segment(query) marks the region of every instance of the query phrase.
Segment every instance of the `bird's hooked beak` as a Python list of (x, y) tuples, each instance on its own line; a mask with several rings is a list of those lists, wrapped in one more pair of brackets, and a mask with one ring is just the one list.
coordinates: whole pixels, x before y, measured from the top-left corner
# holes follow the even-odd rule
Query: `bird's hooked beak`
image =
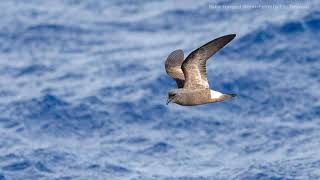
[(166, 104), (168, 105), (169, 103), (175, 99), (175, 96), (171, 96), (173, 97), (168, 97)]

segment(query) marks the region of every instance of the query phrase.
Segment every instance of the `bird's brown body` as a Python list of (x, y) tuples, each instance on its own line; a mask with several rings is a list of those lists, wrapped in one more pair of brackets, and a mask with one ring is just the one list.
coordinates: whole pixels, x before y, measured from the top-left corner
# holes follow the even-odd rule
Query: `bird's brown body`
[(175, 93), (179, 94), (179, 99), (178, 97), (175, 101), (176, 104), (190, 106), (194, 105), (198, 105), (210, 102), (206, 102), (210, 99), (210, 90), (208, 89), (192, 90), (188, 90), (182, 88), (174, 90)]
[(172, 102), (180, 105), (189, 106), (198, 105), (217, 102), (223, 101), (231, 98), (235, 96), (235, 94), (224, 94), (210, 89), (207, 77), (206, 68), (206, 63), (209, 58), (228, 43), (235, 37), (235, 33), (230, 35), (222, 36), (207, 43), (199, 48), (195, 50), (184, 60), (183, 50), (177, 50), (171, 53), (168, 57), (166, 61), (165, 66), (167, 73), (176, 81), (178, 88), (169, 92), (168, 99), (167, 103)]
[[(180, 88), (172, 91), (171, 93), (174, 92), (178, 94), (180, 98), (177, 98), (175, 101), (176, 104), (187, 106), (191, 106), (204, 104), (217, 102), (226, 100), (227, 99), (229, 95), (224, 95), (220, 97), (222, 98), (211, 98), (211, 94), (210, 89), (199, 89), (191, 90)], [(233, 96), (229, 97), (230, 98)]]

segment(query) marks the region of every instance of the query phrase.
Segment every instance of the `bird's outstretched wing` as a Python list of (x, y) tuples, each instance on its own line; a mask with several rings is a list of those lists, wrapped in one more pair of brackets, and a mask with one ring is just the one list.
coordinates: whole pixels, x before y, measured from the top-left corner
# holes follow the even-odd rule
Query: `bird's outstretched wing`
[(204, 89), (209, 88), (209, 85), (207, 77), (206, 68), (206, 64), (207, 60), (219, 50), (232, 40), (233, 40), (236, 35), (234, 34), (229, 34), (231, 35), (226, 35), (213, 40), (209, 42), (197, 49), (190, 53), (182, 65), (182, 69), (184, 74), (185, 79), (184, 86), (183, 88), (190, 89)]
[(184, 58), (184, 54), (182, 50), (175, 50), (169, 55), (165, 63), (165, 67), (167, 74), (173, 78), (176, 81), (178, 88), (182, 88), (185, 80), (183, 70), (182, 72), (181, 66), (183, 62)]

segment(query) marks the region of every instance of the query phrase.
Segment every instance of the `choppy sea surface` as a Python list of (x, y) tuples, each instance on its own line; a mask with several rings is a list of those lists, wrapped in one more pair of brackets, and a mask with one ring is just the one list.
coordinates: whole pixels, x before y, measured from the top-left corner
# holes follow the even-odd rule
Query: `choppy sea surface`
[[(319, 1), (286, 1), (309, 6), (306, 8), (283, 7), (239, 8), (227, 8), (219, 5), (232, 5), (232, 1), (145, 1), (59, 0), (53, 1), (31, 0), (1, 0), (0, 6), (0, 180), (54, 179), (58, 180), (77, 179), (81, 180), (146, 179), (190, 179), (320, 179), (320, 20)], [(169, 53), (176, 49), (183, 49), (186, 55), (199, 46), (215, 38), (230, 33), (236, 33), (237, 37), (208, 62), (208, 77), (211, 87), (219, 91), (239, 94), (232, 101), (193, 107), (184, 107), (172, 104), (166, 105), (167, 92), (177, 86), (164, 71), (164, 62)], [(281, 2), (271, 1), (240, 1), (245, 4)]]

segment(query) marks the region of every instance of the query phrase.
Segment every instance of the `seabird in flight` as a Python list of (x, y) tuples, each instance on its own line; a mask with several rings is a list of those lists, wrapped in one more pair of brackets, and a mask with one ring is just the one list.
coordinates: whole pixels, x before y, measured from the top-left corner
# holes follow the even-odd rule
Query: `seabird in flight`
[(167, 74), (173, 78), (176, 81), (178, 88), (171, 91), (168, 94), (167, 104), (171, 102), (181, 105), (185, 106), (189, 106), (198, 105), (217, 102), (224, 101), (236, 96), (236, 94), (226, 94), (210, 89), (207, 77), (206, 68), (206, 63), (208, 59), (232, 40), (233, 40), (236, 35), (235, 34), (231, 34), (220, 37), (209, 42), (197, 49), (190, 53), (184, 61), (184, 54), (182, 50), (176, 50), (171, 53), (168, 57), (165, 63), (165, 67)]

